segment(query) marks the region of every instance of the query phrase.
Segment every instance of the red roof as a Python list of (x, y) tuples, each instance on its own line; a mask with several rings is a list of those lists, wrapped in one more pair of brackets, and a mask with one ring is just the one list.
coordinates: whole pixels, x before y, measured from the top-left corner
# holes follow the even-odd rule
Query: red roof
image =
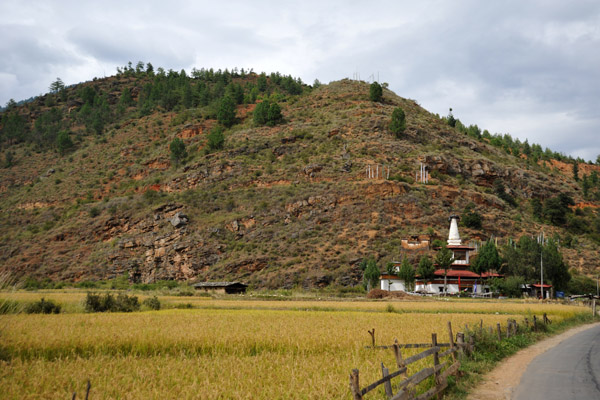
[[(477, 274), (471, 271), (465, 270), (448, 270), (446, 276), (448, 277), (479, 278), (481, 277)], [(439, 269), (435, 271), (435, 275), (444, 276), (444, 271), (443, 269)]]
[[(544, 284), (543, 286), (544, 288), (548, 288), (552, 287), (552, 285)], [(542, 286), (539, 284), (534, 284), (531, 286), (535, 287), (539, 287), (538, 288)]]
[[(483, 278), (498, 277), (502, 277), (503, 275), (495, 273), (489, 272), (485, 272), (480, 275), (468, 270), (457, 270), (453, 269), (448, 271), (446, 276), (449, 277), (475, 278)], [(444, 269), (439, 269), (435, 271), (435, 275), (442, 276), (444, 275)]]

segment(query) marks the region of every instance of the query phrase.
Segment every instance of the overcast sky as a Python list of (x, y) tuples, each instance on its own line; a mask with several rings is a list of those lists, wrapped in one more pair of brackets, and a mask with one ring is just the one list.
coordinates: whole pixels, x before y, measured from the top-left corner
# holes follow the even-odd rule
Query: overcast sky
[(141, 60), (166, 69), (219, 68), (252, 68), (257, 72), (277, 71), (298, 77), (311, 85), (316, 78), (325, 83), (360, 74), (361, 79), (378, 78), (400, 96), (413, 99), (431, 112), (446, 116), (449, 106), (464, 124), (476, 124), (492, 133), (506, 133), (573, 156), (595, 161), (600, 147), (600, 1), (411, 1), (219, 1), (52, 1), (0, 0), (0, 105), (12, 98), (19, 100), (47, 92), (49, 84), (59, 76), (67, 85), (116, 74), (116, 67)]

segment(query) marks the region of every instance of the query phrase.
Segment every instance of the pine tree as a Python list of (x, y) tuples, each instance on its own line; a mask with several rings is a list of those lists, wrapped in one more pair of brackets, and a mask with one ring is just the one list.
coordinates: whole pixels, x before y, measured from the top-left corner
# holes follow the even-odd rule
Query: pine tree
[(380, 277), (380, 272), (375, 260), (373, 258), (369, 258), (365, 263), (365, 267), (363, 275), (363, 281), (366, 288), (369, 291), (374, 288), (376, 288)]
[(50, 92), (55, 94), (61, 91), (66, 87), (61, 79), (57, 77), (56, 81), (52, 82), (49, 88)]
[(280, 123), (283, 119), (283, 117), (281, 111), (281, 107), (276, 103), (272, 103), (269, 108), (268, 113), (268, 125), (272, 126)]
[(179, 165), (180, 162), (186, 157), (187, 157), (187, 153), (184, 142), (179, 138), (174, 138), (170, 144), (169, 147), (171, 154), (171, 159), (174, 161), (175, 165)]
[(395, 108), (392, 114), (391, 122), (390, 123), (389, 128), (392, 133), (394, 133), (397, 138), (400, 138), (404, 132), (406, 128), (406, 124), (405, 115), (404, 111), (400, 108)]
[(266, 74), (262, 73), (261, 73), (258, 78), (257, 81), (257, 87), (260, 92), (262, 92), (266, 91), (267, 87), (267, 81)]
[(265, 125), (268, 121), (268, 117), (270, 105), (269, 101), (265, 99), (261, 102), (257, 104), (254, 110), (253, 115), (253, 121), (258, 125)]
[(382, 88), (380, 84), (376, 82), (373, 82), (370, 86), (369, 96), (370, 100), (376, 102), (380, 102), (382, 98), (383, 92)]
[(71, 139), (68, 131), (64, 130), (59, 132), (56, 141), (57, 148), (60, 154), (63, 155), (74, 147), (74, 144)]
[(225, 139), (223, 134), (223, 130), (220, 126), (215, 126), (211, 131), (207, 137), (208, 141), (208, 146), (210, 150), (219, 150), (223, 148)]
[(498, 270), (501, 265), (501, 260), (494, 242), (489, 239), (481, 248), (475, 260), (475, 262), (471, 264), (471, 270), (475, 273), (479, 275), (485, 272), (492, 270)]
[(430, 258), (426, 256), (422, 256), (419, 262), (417, 269), (417, 273), (423, 281), (425, 283), (433, 280), (435, 276), (435, 267), (433, 263)]
[(404, 257), (398, 274), (399, 278), (404, 281), (406, 291), (413, 291), (414, 289), (415, 274), (415, 270), (406, 257)]
[(219, 109), (217, 113), (217, 119), (220, 123), (226, 127), (231, 127), (235, 123), (236, 117), (236, 109), (235, 102), (228, 95), (222, 98)]

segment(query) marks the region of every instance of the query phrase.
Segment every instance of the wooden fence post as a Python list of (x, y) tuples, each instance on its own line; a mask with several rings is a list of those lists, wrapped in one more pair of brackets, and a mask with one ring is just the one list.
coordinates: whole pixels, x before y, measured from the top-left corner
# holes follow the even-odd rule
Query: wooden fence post
[(464, 333), (460, 332), (458, 332), (457, 335), (457, 344), (462, 355), (463, 354), (464, 354)]
[(480, 323), (480, 336), (483, 336), (483, 321), (481, 318)]
[[(435, 383), (437, 386), (440, 382), (439, 381), (439, 371), (437, 371), (437, 368), (439, 364), (439, 351), (435, 351), (433, 355), (434, 365), (434, 375)], [(432, 347), (437, 347), (437, 335), (436, 333), (432, 333)]]
[(371, 336), (372, 342), (372, 347), (375, 348), (375, 329), (373, 328), (372, 330), (368, 330), (368, 332)]
[(89, 394), (91, 387), (91, 383), (89, 379), (88, 380), (86, 389), (86, 393), (85, 400), (88, 400)]
[(499, 342), (501, 340), (502, 340), (501, 328), (500, 323), (497, 323), (497, 332)]
[[(401, 369), (405, 367), (405, 365), (403, 357), (401, 353), (399, 344), (397, 339), (396, 338), (393, 347), (393, 349), (398, 369)], [(407, 372), (406, 370), (402, 375), (405, 379), (406, 378), (408, 377)]]
[(475, 339), (474, 335), (469, 335), (469, 352), (471, 355), (474, 351), (474, 345)]
[(358, 369), (353, 369), (351, 374), (350, 377), (350, 388), (353, 396), (353, 400), (362, 400), (362, 397), (359, 384), (359, 373)]
[(506, 337), (509, 338), (510, 338), (512, 329), (512, 322), (509, 318), (507, 321), (507, 328)]
[[(455, 347), (454, 339), (452, 330), (452, 326), (450, 321), (448, 321), (448, 326), (449, 342), (451, 349), (454, 349)], [(456, 353), (454, 352), (453, 351), (452, 356), (453, 362), (457, 361), (456, 360)]]
[[(389, 399), (393, 396), (393, 395), (391, 383), (390, 379), (384, 383), (385, 392)], [(382, 373), (382, 377), (384, 378), (388, 376), (389, 374), (389, 369), (385, 367), (383, 363), (381, 363)]]
[(533, 317), (533, 327), (535, 332), (537, 332), (537, 319), (535, 315)]

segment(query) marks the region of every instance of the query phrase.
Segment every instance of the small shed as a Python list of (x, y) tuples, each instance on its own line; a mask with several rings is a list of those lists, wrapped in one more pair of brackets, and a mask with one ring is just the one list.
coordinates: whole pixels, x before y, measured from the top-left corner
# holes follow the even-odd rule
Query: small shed
[(234, 281), (236, 282), (203, 282), (197, 283), (192, 286), (199, 291), (211, 293), (234, 294), (245, 293), (248, 285), (240, 282)]

